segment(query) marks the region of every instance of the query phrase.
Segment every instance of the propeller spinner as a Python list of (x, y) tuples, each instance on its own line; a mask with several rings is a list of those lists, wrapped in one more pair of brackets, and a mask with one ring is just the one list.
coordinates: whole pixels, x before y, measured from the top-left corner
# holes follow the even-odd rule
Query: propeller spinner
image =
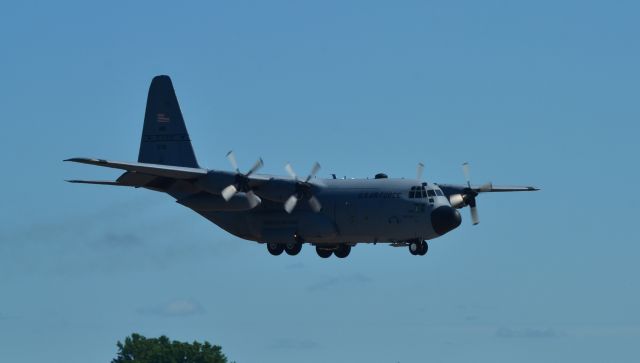
[(473, 226), (479, 224), (479, 218), (477, 208), (476, 195), (477, 197), (479, 193), (484, 192), (491, 191), (493, 186), (491, 182), (484, 184), (478, 188), (472, 188), (470, 180), (470, 167), (468, 162), (463, 163), (463, 170), (467, 184), (467, 188), (464, 189), (464, 200), (466, 204), (470, 207), (471, 218)]
[(261, 199), (252, 191), (249, 185), (249, 176), (251, 175), (261, 168), (264, 164), (262, 159), (260, 158), (256, 161), (249, 171), (244, 174), (240, 172), (235, 155), (233, 151), (229, 151), (226, 156), (230, 163), (236, 173), (235, 181), (231, 184), (223, 189), (221, 193), (223, 198), (228, 202), (237, 192), (244, 192), (246, 195), (252, 208), (261, 203)]
[(295, 208), (299, 200), (303, 199), (307, 199), (312, 210), (318, 212), (323, 208), (319, 201), (313, 194), (312, 186), (309, 182), (317, 173), (320, 169), (320, 164), (315, 162), (307, 178), (303, 181), (299, 180), (291, 165), (288, 162), (285, 166), (285, 169), (290, 176), (296, 181), (296, 191), (285, 201), (284, 208), (287, 213), (291, 213)]

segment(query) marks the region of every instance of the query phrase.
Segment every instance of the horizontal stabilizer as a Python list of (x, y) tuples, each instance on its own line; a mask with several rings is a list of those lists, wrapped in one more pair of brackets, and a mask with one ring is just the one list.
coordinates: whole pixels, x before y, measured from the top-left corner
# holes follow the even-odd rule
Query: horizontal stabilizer
[(124, 162), (108, 161), (103, 159), (81, 158), (71, 158), (64, 161), (68, 161), (112, 168), (151, 175), (177, 179), (192, 179), (200, 177), (207, 174), (207, 169), (174, 166), (154, 164), (140, 163)]
[(117, 182), (111, 181), (102, 181), (82, 180), (65, 180), (70, 183), (91, 184), (103, 185), (124, 186), (130, 186), (132, 185), (128, 185)]

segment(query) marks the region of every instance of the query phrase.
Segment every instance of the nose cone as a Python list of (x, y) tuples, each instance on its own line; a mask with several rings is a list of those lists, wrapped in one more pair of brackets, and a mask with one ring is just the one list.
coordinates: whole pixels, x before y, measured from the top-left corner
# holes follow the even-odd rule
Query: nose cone
[(456, 209), (449, 206), (441, 206), (432, 211), (431, 216), (431, 222), (434, 230), (438, 235), (442, 235), (458, 227), (461, 223), (461, 217), (460, 213)]

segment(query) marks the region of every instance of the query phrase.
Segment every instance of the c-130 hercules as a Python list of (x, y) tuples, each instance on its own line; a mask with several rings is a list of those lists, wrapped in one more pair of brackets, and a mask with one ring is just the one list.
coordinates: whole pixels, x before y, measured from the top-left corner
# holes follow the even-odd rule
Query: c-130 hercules
[(457, 209), (469, 206), (473, 225), (479, 223), (475, 199), (480, 193), (493, 192), (536, 191), (535, 187), (497, 187), (490, 183), (480, 186), (471, 186), (468, 165), (464, 164), (467, 185), (440, 184), (423, 182), (421, 176), (424, 166), (419, 163), (416, 179), (393, 179), (381, 173), (370, 179), (327, 179), (315, 178), (321, 166), (315, 162), (308, 176), (300, 178), (289, 164), (284, 167), (290, 177), (256, 174), (263, 164), (261, 158), (245, 173), (239, 169), (233, 151), (226, 155), (235, 171), (206, 170), (198, 165), (170, 78), (162, 74), (152, 80), (148, 96), (138, 162), (121, 162), (87, 158), (72, 158), (64, 161), (69, 161), (126, 170), (116, 181), (68, 180), (74, 183), (140, 187), (168, 194), (181, 204), (193, 210), (235, 236), (265, 244), (272, 255), (288, 254), (297, 255), (305, 243), (314, 245), (319, 256), (326, 259), (333, 254), (340, 259), (348, 256), (352, 247), (359, 243), (388, 243), (396, 247), (407, 246), (411, 255), (425, 255), (428, 249), (427, 241), (445, 234), (461, 225), (461, 216)]

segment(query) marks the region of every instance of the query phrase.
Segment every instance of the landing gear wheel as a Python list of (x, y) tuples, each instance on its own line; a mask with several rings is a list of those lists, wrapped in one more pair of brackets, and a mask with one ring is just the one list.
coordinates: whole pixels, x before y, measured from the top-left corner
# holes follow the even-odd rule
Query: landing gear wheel
[(270, 254), (271, 254), (275, 256), (281, 255), (285, 248), (285, 247), (283, 244), (273, 243), (267, 243), (267, 248)]
[(417, 253), (421, 256), (423, 256), (427, 253), (428, 249), (428, 245), (426, 241), (422, 241), (420, 244), (420, 251)]
[(284, 248), (285, 252), (289, 255), (296, 255), (300, 252), (302, 248), (302, 244), (297, 242), (293, 243), (289, 243), (284, 246)]
[(329, 249), (321, 248), (318, 246), (316, 246), (316, 251), (318, 255), (322, 258), (327, 258), (331, 256), (333, 252), (333, 251)]
[(334, 255), (339, 258), (343, 258), (347, 257), (350, 254), (351, 246), (346, 244), (342, 244), (338, 246), (338, 248), (334, 251)]
[(409, 243), (409, 252), (413, 255), (419, 255), (421, 248), (421, 243), (418, 241), (414, 241)]

